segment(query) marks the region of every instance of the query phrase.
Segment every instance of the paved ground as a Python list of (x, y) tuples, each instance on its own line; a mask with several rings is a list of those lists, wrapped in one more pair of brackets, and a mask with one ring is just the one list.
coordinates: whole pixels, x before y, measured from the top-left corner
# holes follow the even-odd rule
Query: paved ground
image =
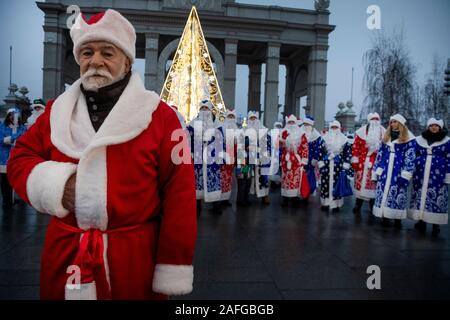
[[(403, 229), (398, 231), (393, 228), (383, 229), (377, 220), (371, 223), (368, 218), (367, 206), (359, 219), (351, 213), (354, 200), (348, 199), (343, 210), (338, 213), (324, 213), (319, 210), (320, 205), (317, 198), (313, 198), (307, 206), (281, 208), (278, 193), (271, 196), (271, 205), (264, 207), (257, 201), (250, 207), (236, 210), (232, 207), (227, 208), (222, 215), (214, 214), (206, 208), (199, 217), (199, 230), (195, 264), (195, 276), (194, 291), (183, 299), (389, 299), (450, 298), (450, 243), (448, 226), (442, 227), (440, 236), (434, 239), (429, 232), (425, 235), (418, 234), (413, 228), (413, 222), (407, 221), (403, 223)], [(49, 218), (44, 215), (39, 215), (32, 209), (20, 203), (12, 211), (0, 212), (0, 299), (37, 299), (39, 295), (39, 267), (40, 253), (45, 231)], [(366, 270), (369, 265), (378, 265), (381, 269), (381, 290), (368, 290), (366, 286), (367, 275)]]

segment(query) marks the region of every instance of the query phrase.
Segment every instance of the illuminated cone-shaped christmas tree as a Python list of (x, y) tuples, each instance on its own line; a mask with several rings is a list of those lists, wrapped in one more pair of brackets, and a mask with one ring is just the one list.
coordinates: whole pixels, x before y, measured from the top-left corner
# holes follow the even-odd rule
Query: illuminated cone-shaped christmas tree
[(195, 6), (193, 6), (191, 11), (171, 66), (162, 89), (161, 95), (161, 99), (170, 105), (177, 106), (178, 110), (184, 117), (186, 121), (191, 121), (198, 113), (200, 100), (209, 99), (213, 105), (213, 112), (220, 117), (225, 111), (225, 107), (217, 79), (214, 71), (213, 66)]

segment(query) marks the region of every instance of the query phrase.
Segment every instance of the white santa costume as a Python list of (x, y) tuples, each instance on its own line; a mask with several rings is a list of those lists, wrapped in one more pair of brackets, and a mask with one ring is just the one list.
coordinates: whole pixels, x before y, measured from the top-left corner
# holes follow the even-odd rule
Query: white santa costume
[[(170, 139), (175, 130), (183, 130), (175, 112), (153, 92), (146, 90), (138, 74), (133, 72), (123, 92), (98, 130), (95, 130), (90, 119), (86, 100), (80, 86), (80, 79), (55, 100), (48, 103), (45, 112), (17, 143), (11, 155), (8, 170), (9, 181), (20, 196), (40, 212), (52, 215), (47, 231), (41, 259), (41, 299), (162, 299), (165, 295), (184, 294), (192, 291), (193, 275), (192, 263), (196, 238), (195, 182), (192, 163), (174, 164), (171, 151), (180, 143)], [(121, 49), (133, 64), (135, 57), (136, 32), (131, 23), (116, 11), (108, 10), (86, 21), (80, 14), (70, 32), (74, 45), (74, 56), (78, 63), (80, 46), (93, 41), (106, 41)], [(62, 204), (66, 181), (76, 172), (75, 212), (69, 212)], [(189, 150), (185, 138), (183, 145)]]
[(300, 197), (302, 189), (305, 190), (309, 190), (305, 167), (308, 163), (308, 142), (305, 133), (298, 125), (297, 119), (294, 115), (290, 115), (286, 120), (286, 125), (281, 134), (280, 142), (281, 150), (281, 167), (282, 171), (281, 182), (281, 195), (284, 197)]

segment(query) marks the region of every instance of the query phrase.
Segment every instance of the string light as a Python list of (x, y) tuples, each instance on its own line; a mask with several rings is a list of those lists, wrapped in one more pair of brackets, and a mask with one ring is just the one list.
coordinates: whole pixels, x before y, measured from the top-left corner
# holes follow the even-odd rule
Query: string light
[(193, 5), (169, 71), (160, 95), (162, 100), (176, 106), (187, 122), (196, 117), (199, 111), (199, 101), (206, 99), (210, 100), (213, 106), (213, 113), (221, 119), (224, 118), (224, 114), (226, 109), (221, 92), (213, 66), (196, 8)]

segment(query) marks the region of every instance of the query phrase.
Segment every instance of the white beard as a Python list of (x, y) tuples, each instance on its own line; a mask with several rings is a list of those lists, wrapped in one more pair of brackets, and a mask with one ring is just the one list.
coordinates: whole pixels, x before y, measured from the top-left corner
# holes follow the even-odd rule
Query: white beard
[(334, 132), (330, 130), (324, 137), (324, 140), (326, 144), (328, 152), (331, 153), (335, 154), (335, 155), (340, 153), (343, 145), (347, 142), (347, 140), (346, 136), (339, 131), (335, 132)]
[(368, 147), (369, 153), (371, 153), (378, 150), (381, 144), (383, 134), (382, 127), (379, 123), (375, 123), (371, 122), (369, 128), (367, 135), (366, 142)]
[(236, 121), (234, 118), (233, 120), (229, 119), (225, 119), (223, 126), (226, 129), (237, 129), (237, 126)]
[(247, 128), (255, 129), (259, 129), (260, 127), (260, 121), (258, 120), (249, 120), (247, 124)]
[(301, 129), (296, 125), (287, 125), (286, 128), (289, 134), (286, 139), (286, 146), (288, 150), (296, 152), (301, 142), (302, 133), (303, 133)]

